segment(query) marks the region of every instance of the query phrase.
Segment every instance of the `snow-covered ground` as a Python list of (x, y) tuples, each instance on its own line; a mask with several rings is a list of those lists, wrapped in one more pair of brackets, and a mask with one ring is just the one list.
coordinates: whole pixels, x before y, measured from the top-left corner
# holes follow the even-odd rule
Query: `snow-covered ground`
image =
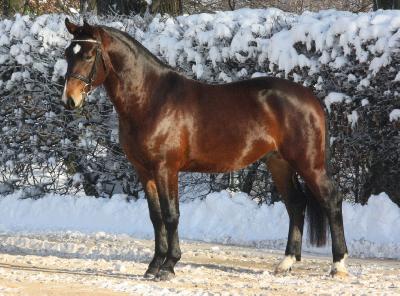
[[(40, 233), (72, 231), (89, 234), (98, 233), (125, 234), (142, 239), (152, 239), (153, 231), (148, 212), (147, 203), (144, 199), (128, 203), (124, 195), (117, 195), (110, 199), (98, 199), (91, 197), (49, 195), (37, 200), (19, 198), (20, 192), (0, 198), (0, 230), (4, 233)], [(180, 238), (209, 242), (284, 249), (288, 230), (288, 217), (283, 203), (276, 203), (271, 206), (257, 204), (242, 193), (223, 192), (209, 194), (205, 199), (185, 202), (180, 204), (181, 214), (179, 228)], [(364, 206), (344, 203), (344, 219), (346, 236), (349, 247), (350, 256), (400, 259), (400, 208), (391, 201), (385, 193), (369, 198), (368, 205)], [(48, 252), (54, 247), (50, 245), (29, 245), (30, 241), (14, 241), (0, 240), (1, 248), (36, 249)], [(304, 249), (315, 253), (330, 254), (330, 245), (320, 249), (311, 247), (306, 241)], [(96, 252), (94, 252), (88, 257), (96, 259)]]
[(0, 254), (0, 295), (97, 295), (260, 295), (399, 295), (400, 289), (398, 278), (400, 263), (392, 260), (350, 259), (348, 263), (350, 276), (343, 279), (329, 277), (331, 257), (304, 255), (302, 262), (295, 264), (291, 273), (284, 275), (273, 275), (274, 267), (282, 257), (282, 252), (260, 248), (232, 246), (185, 241), (180, 244), (184, 255), (175, 268), (177, 277), (167, 283), (144, 279), (142, 276), (152, 255), (153, 240), (138, 240), (126, 235), (63, 233), (45, 234), (8, 234), (0, 237), (2, 241), (9, 245), (17, 245), (21, 248), (14, 248)]

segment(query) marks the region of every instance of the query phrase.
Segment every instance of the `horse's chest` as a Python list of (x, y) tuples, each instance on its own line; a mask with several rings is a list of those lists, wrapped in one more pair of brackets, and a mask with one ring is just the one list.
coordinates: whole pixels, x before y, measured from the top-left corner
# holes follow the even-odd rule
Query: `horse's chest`
[(176, 148), (176, 144), (180, 142), (167, 133), (161, 133), (154, 130), (147, 130), (143, 128), (142, 130), (135, 130), (131, 128), (125, 128), (120, 126), (119, 138), (121, 146), (128, 159), (134, 164), (140, 164), (142, 165), (162, 161), (165, 156)]
[(138, 133), (134, 130), (130, 128), (123, 127), (120, 123), (119, 134), (119, 141), (123, 151), (127, 157), (130, 162), (134, 164), (141, 163), (143, 162), (145, 155), (144, 150), (139, 139)]

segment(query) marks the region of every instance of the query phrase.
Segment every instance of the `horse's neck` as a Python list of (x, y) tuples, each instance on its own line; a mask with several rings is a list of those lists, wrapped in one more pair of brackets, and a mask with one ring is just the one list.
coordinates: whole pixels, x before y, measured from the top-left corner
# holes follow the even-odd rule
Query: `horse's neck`
[(128, 46), (119, 40), (108, 52), (112, 68), (106, 79), (105, 84), (106, 89), (120, 117), (128, 115), (132, 118), (139, 120), (145, 116), (150, 104), (150, 95), (153, 87), (164, 73), (171, 70), (162, 65), (135, 44)]

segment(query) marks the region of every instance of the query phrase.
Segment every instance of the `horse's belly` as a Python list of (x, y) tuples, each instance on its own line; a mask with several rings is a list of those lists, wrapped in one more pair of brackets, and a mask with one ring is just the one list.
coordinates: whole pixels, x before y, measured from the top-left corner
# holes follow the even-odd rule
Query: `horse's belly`
[(188, 160), (182, 169), (182, 171), (217, 173), (235, 171), (243, 168), (263, 157), (270, 151), (275, 150), (275, 146), (273, 141), (269, 141), (265, 139), (259, 139), (245, 145), (244, 145), (237, 149), (224, 145), (220, 145), (225, 147), (216, 147), (218, 148), (202, 151), (197, 151), (198, 153)]

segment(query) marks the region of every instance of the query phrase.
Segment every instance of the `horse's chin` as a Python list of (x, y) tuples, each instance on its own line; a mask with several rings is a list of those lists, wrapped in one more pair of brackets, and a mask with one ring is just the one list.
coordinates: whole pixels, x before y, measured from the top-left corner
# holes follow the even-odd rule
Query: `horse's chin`
[(84, 100), (83, 100), (77, 105), (71, 106), (67, 104), (63, 103), (64, 108), (67, 110), (71, 111), (75, 110), (82, 109), (84, 105)]
[(82, 101), (77, 105), (73, 108), (75, 109), (82, 109), (84, 105), (84, 100), (80, 100)]
[(67, 105), (67, 104), (64, 103), (62, 104), (64, 108), (65, 109), (70, 111), (74, 109), (74, 108)]

